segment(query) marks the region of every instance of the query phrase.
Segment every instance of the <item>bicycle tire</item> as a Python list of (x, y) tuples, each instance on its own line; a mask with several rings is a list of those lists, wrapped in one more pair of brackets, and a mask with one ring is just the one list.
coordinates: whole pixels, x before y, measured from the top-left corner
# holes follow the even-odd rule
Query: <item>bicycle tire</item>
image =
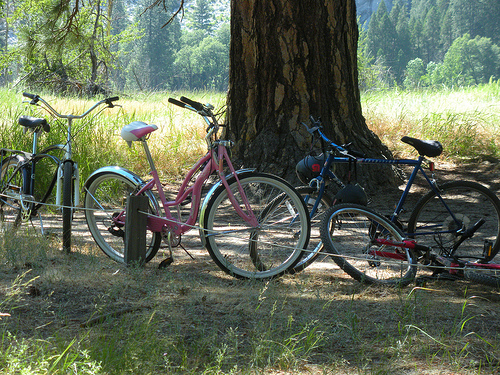
[[(333, 198), (325, 191), (316, 210), (315, 214), (311, 216), (311, 231), (309, 244), (302, 259), (289, 271), (292, 274), (300, 272), (306, 268), (316, 260), (323, 253), (323, 245), (321, 241), (319, 228), (320, 226), (321, 217), (328, 208), (332, 206)], [(303, 186), (294, 188), (304, 199), (310, 213), (318, 197), (317, 190), (309, 186)]]
[[(92, 176), (86, 183), (84, 203), (86, 220), (88, 228), (97, 244), (104, 253), (112, 259), (120, 263), (125, 263), (125, 258), (124, 225), (116, 225), (112, 219), (114, 215), (125, 211), (127, 198), (138, 189), (137, 185), (128, 179), (117, 173), (109, 172), (104, 172)], [(161, 233), (147, 231), (146, 238), (146, 257), (145, 262), (150, 261), (156, 254), (161, 244)], [(152, 205), (150, 203), (150, 212), (157, 214)]]
[[(411, 250), (382, 245), (373, 243), (373, 238), (382, 238), (397, 241), (403, 240), (403, 234), (395, 225), (379, 213), (365, 206), (353, 204), (340, 204), (332, 207), (326, 211), (320, 224), (321, 239), (326, 252), (330, 253), (339, 267), (354, 279), (365, 284), (377, 284), (395, 286), (404, 286), (409, 284), (414, 280), (417, 271), (416, 258)], [(383, 252), (384, 256), (377, 252)]]
[[(291, 269), (301, 258), (309, 240), (310, 220), (306, 205), (302, 198), (291, 185), (279, 177), (265, 173), (251, 172), (239, 177), (240, 182), (249, 201), (252, 210), (259, 222), (259, 227), (251, 228), (236, 212), (229, 199), (227, 190), (222, 184), (215, 190), (204, 207), (200, 219), (201, 226), (200, 236), (214, 262), (226, 273), (241, 279), (269, 280), (280, 276)], [(234, 194), (237, 202), (244, 208), (236, 179), (233, 177), (228, 179), (229, 188)]]
[(73, 215), (73, 161), (66, 161), (63, 163), (62, 200), (63, 204), (62, 213), (62, 220), (63, 234), (62, 238), (63, 250), (67, 253), (71, 252), (72, 221)]
[(483, 285), (489, 286), (500, 290), (500, 270), (489, 270), (494, 274), (489, 274), (487, 269), (481, 268), (475, 271), (475, 267), (467, 267), (464, 271), (464, 279), (476, 283)]
[[(467, 181), (453, 181), (440, 186), (440, 194), (456, 217), (461, 221), (465, 230), (481, 219), (486, 219), (486, 223), (480, 227), (473, 237), (464, 241), (453, 255), (471, 259), (483, 259), (488, 262), (498, 253), (500, 246), (500, 201), (493, 192), (479, 183)], [(452, 233), (438, 233), (437, 229), (442, 232), (459, 229), (453, 221), (451, 216), (439, 199), (434, 191), (430, 191), (417, 202), (408, 222), (408, 236), (415, 238), (419, 244), (433, 247), (447, 256), (458, 237)], [(491, 241), (492, 249), (490, 256), (482, 257), (485, 246), (485, 241)]]
[(21, 157), (14, 156), (3, 159), (0, 170), (0, 179), (1, 183), (0, 192), (0, 222), (3, 232), (14, 230), (20, 226), (22, 222), (22, 209), (21, 202), (13, 197), (24, 191), (25, 183), (23, 173), (21, 169), (15, 169), (24, 162)]

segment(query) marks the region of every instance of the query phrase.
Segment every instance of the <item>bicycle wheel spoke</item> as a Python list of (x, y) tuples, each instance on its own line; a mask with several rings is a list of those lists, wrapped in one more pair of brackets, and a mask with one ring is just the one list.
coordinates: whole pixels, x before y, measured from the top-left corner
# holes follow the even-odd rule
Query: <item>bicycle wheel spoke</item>
[(11, 157), (3, 160), (0, 173), (1, 186), (0, 197), (0, 224), (3, 231), (5, 232), (16, 229), (22, 222), (26, 212), (30, 208), (31, 204), (24, 205), (20, 197), (22, 197), (23, 177), (21, 170), (15, 168), (23, 162), (18, 157)]
[[(285, 272), (301, 258), (303, 248), (307, 245), (309, 233), (309, 222), (305, 205), (299, 195), (279, 178), (265, 174), (254, 173), (249, 176), (239, 178), (254, 215), (258, 218), (259, 224), (256, 228), (251, 227), (244, 219), (237, 214), (229, 198), (226, 190), (222, 186), (211, 198), (203, 215), (202, 224), (207, 233), (203, 235), (205, 244), (215, 262), (226, 272), (239, 278), (251, 278), (266, 279), (278, 276)], [(237, 201), (243, 208), (243, 202), (237, 188), (237, 184), (235, 180), (229, 183)], [(212, 231), (230, 235), (223, 235), (211, 236)]]
[[(136, 185), (119, 174), (111, 173), (106, 173), (98, 174), (88, 182), (86, 189), (85, 200), (85, 214), (88, 227), (95, 241), (105, 254), (116, 261), (120, 262), (124, 262), (124, 254), (125, 248), (124, 237), (125, 215), (121, 214), (125, 212), (127, 199), (136, 189)], [(146, 244), (146, 261), (151, 260), (158, 250), (161, 243), (161, 233), (147, 231)]]
[(467, 239), (459, 247), (454, 255), (474, 259), (482, 259), (486, 243), (491, 243), (493, 252), (487, 259), (491, 259), (498, 251), (500, 247), (500, 203), (495, 195), (485, 187), (473, 182), (457, 181), (440, 186), (440, 193), (446, 206), (442, 202), (440, 198), (433, 192), (429, 193), (418, 202), (409, 220), (408, 229), (409, 235), (413, 236), (419, 243), (434, 247), (444, 255), (448, 255), (459, 239), (461, 234), (483, 218), (486, 222), (475, 232), (472, 238)]
[[(294, 266), (291, 272), (292, 273), (300, 272), (316, 260), (323, 250), (323, 245), (320, 236), (320, 220), (325, 211), (332, 205), (332, 198), (325, 192), (319, 202), (316, 211), (311, 214), (311, 231), (309, 244), (302, 259)], [(310, 212), (318, 198), (317, 190), (307, 186), (296, 188), (297, 192), (302, 196)], [(329, 259), (329, 257), (324, 256), (323, 258)]]
[(327, 252), (331, 253), (334, 260), (345, 272), (358, 281), (369, 284), (405, 285), (413, 281), (416, 271), (416, 259), (408, 249), (401, 249), (378, 244), (373, 239), (384, 239), (398, 241), (403, 239), (402, 233), (389, 221), (374, 211), (363, 206), (342, 204), (330, 208), (325, 214), (320, 227), (322, 240)]

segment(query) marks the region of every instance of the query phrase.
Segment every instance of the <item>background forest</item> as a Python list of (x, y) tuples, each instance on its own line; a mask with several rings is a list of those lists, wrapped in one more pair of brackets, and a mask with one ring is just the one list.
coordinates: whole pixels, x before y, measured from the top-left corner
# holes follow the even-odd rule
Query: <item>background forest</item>
[(500, 2), (496, 0), (393, 0), (390, 10), (382, 0), (376, 12), (372, 14), (369, 20), (364, 22), (360, 40), (361, 67), (366, 69), (362, 74), (362, 84), (364, 88), (380, 85), (384, 86), (403, 85), (407, 88), (442, 85), (450, 87), (474, 85), (488, 82), (492, 79), (498, 79), (500, 68), (500, 25), (497, 20), (500, 19)]
[[(43, 88), (59, 92), (91, 95), (104, 91), (124, 92), (186, 89), (207, 89), (224, 92), (227, 88), (230, 31), (229, 24), (229, 0), (187, 0), (185, 11), (166, 25), (174, 11), (178, 9), (179, 0), (167, 0), (154, 3), (150, 0), (0, 0), (0, 51), (1, 85), (28, 87), (39, 90)], [(500, 3), (496, 0), (388, 0), (371, 2), (371, 6), (376, 10), (368, 19), (360, 20), (359, 64), (360, 74), (360, 86), (363, 90), (396, 86), (408, 88), (431, 86), (457, 87), (486, 83), (500, 77)], [(359, 10), (363, 0), (357, 0)]]
[[(0, 0), (3, 10), (0, 28), (1, 65), (2, 69), (1, 84), (19, 85), (26, 87), (54, 89), (59, 92), (95, 94), (101, 91), (122, 91), (208, 88), (215, 90), (226, 90), (229, 64), (229, 0), (195, 0), (187, 2), (185, 14), (180, 14), (167, 25), (174, 11), (178, 9), (180, 2), (176, 0), (166, 0), (153, 5), (151, 0), (73, 0), (4, 0)], [(75, 6), (79, 8), (78, 14), (73, 12)]]

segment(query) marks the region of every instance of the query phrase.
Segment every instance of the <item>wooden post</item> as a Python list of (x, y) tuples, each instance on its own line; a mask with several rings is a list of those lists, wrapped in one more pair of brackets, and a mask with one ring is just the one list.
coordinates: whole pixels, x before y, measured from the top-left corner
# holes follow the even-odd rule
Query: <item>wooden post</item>
[(149, 201), (146, 196), (132, 196), (127, 197), (125, 232), (124, 242), (125, 240), (124, 260), (127, 265), (137, 264), (138, 265), (144, 265), (146, 256), (146, 235), (147, 215), (142, 212), (147, 212)]

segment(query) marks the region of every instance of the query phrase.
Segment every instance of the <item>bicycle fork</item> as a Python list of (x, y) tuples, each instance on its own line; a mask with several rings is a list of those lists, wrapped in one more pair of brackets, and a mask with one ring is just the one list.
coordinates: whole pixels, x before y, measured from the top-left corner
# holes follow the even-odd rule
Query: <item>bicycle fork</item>
[(56, 206), (62, 210), (62, 189), (64, 178), (64, 167), (65, 163), (72, 163), (72, 172), (70, 177), (72, 181), (71, 183), (72, 185), (73, 196), (72, 197), (73, 207), (77, 207), (79, 204), (79, 184), (80, 180), (79, 171), (77, 163), (71, 160), (66, 160), (59, 164), (57, 173), (56, 190)]

